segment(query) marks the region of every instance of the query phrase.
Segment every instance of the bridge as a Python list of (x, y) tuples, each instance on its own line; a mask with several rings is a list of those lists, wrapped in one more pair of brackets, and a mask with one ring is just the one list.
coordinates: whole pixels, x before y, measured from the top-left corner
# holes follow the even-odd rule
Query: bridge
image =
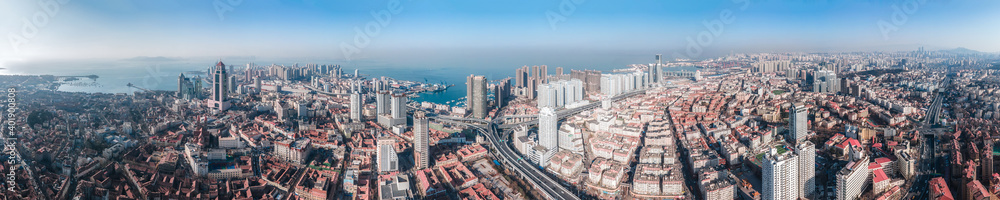
[[(575, 115), (583, 111), (594, 109), (602, 104), (598, 101), (586, 105), (574, 108), (562, 110), (556, 112), (558, 119), (564, 119), (567, 117)], [(523, 125), (531, 126), (536, 124), (539, 122), (536, 120), (529, 120), (524, 122), (509, 124), (504, 124), (499, 126), (500, 129), (508, 129)], [(623, 94), (610, 98), (611, 101), (617, 101), (638, 94), (645, 93), (646, 89), (641, 89)], [(525, 118), (529, 116), (524, 115), (514, 115), (514, 117), (518, 117)], [(537, 115), (533, 117), (537, 119)], [(494, 124), (498, 121), (494, 120)]]

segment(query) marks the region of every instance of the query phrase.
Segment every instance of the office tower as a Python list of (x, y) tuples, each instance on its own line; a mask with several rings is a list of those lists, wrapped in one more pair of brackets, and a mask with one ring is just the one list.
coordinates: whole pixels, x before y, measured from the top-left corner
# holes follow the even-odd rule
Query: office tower
[(259, 76), (255, 76), (254, 79), (254, 84), (255, 90), (258, 94), (259, 93), (262, 91), (262, 82), (260, 77)]
[(836, 186), (836, 199), (840, 200), (857, 199), (862, 193), (864, 188), (866, 188), (869, 182), (868, 179), (869, 173), (868, 168), (869, 160), (867, 156), (862, 157), (864, 158), (850, 162), (836, 174), (837, 179)]
[(507, 101), (509, 101), (511, 93), (510, 80), (510, 78), (507, 78), (494, 85), (494, 90), (496, 103), (496, 107), (500, 108), (501, 107), (506, 106)]
[(188, 81), (188, 79), (182, 74), (184, 73), (180, 73), (178, 77), (178, 88), (176, 94), (177, 97), (179, 98), (183, 98), (184, 96), (186, 87), (185, 86)]
[(808, 111), (806, 107), (801, 103), (794, 103), (791, 108), (789, 112), (789, 124), (790, 138), (796, 141), (796, 142), (804, 140), (808, 134), (808, 123), (807, 115)]
[(487, 111), (488, 113), (486, 102), (487, 104), (487, 81), (484, 76), (480, 76), (470, 75), (467, 79), (467, 110), (470, 110), (472, 113), (472, 117), (481, 119), (486, 117)]
[(648, 79), (650, 83), (655, 83), (659, 80), (655, 78), (658, 76), (657, 72), (659, 71), (656, 69), (660, 67), (660, 60), (661, 54), (656, 54), (655, 57), (656, 63), (651, 64), (648, 69), (647, 76), (647, 81)]
[(350, 96), (350, 117), (352, 121), (359, 122), (361, 121), (361, 117), (362, 101), (360, 93), (356, 91), (354, 91)]
[(377, 115), (380, 115), (389, 114), (391, 111), (390, 95), (388, 91), (378, 91), (376, 94), (376, 105)]
[(814, 73), (813, 82), (813, 91), (819, 93), (836, 93), (840, 91), (841, 84), (839, 83), (841, 79), (838, 79), (835, 71), (825, 70), (819, 70)]
[(815, 145), (809, 141), (803, 141), (798, 144), (796, 148), (798, 155), (798, 185), (799, 197), (805, 199), (809, 199), (813, 193), (815, 189)]
[(429, 125), (428, 120), (424, 112), (420, 111), (416, 111), (413, 115), (413, 131), (414, 137), (413, 141), (414, 145), (414, 154), (415, 164), (417, 169), (424, 169), (429, 167), (429, 158), (430, 156), (428, 143), (429, 141)]
[(196, 77), (192, 78), (185, 77), (182, 73), (178, 77), (178, 85), (177, 98), (188, 99), (200, 99), (201, 97), (200, 82), (200, 78)]
[(395, 139), (388, 137), (382, 137), (377, 140), (377, 159), (378, 169), (379, 173), (386, 172), (398, 171), (398, 159), (397, 154), (394, 148), (395, 143)]
[(538, 134), (539, 145), (543, 146), (546, 149), (550, 150), (558, 147), (558, 118), (553, 108), (549, 107), (540, 108), (538, 120), (539, 127)]
[(212, 83), (212, 96), (209, 102), (209, 106), (216, 111), (222, 111), (227, 110), (230, 106), (227, 97), (228, 97), (229, 85), (228, 76), (224, 62), (219, 61), (213, 69), (212, 74), (213, 78)]
[(406, 117), (407, 107), (406, 102), (407, 104), (407, 98), (405, 94), (393, 94), (391, 97), (391, 104), (392, 108), (391, 112), (393, 120), (394, 119), (404, 119), (404, 121)]
[(795, 200), (799, 195), (797, 190), (799, 181), (797, 180), (798, 176), (798, 156), (791, 151), (783, 149), (785, 147), (773, 147), (765, 156), (763, 160), (762, 175), (762, 199), (787, 200)]
[(554, 74), (558, 77), (561, 77), (563, 74), (563, 68), (561, 67), (556, 67), (556, 74)]

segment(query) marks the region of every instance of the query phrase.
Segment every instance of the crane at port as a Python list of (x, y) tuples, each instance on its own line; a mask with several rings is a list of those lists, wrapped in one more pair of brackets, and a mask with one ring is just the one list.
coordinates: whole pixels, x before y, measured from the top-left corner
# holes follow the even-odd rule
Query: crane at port
[(135, 88), (141, 90), (145, 92), (151, 93), (154, 91), (147, 89), (136, 86), (133, 84), (132, 83), (128, 83), (127, 86), (130, 87)]

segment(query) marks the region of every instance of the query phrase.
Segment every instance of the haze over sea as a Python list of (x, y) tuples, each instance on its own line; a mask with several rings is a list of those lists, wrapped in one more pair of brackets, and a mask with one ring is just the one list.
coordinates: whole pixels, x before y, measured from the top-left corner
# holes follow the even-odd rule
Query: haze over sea
[[(652, 54), (633, 55), (593, 57), (580, 56), (586, 59), (558, 61), (543, 58), (514, 60), (501, 57), (493, 59), (460, 59), (440, 60), (436, 59), (378, 60), (359, 60), (351, 61), (320, 59), (266, 59), (246, 57), (224, 57), (220, 59), (228, 65), (233, 65), (238, 69), (245, 67), (247, 63), (252, 61), (258, 66), (267, 66), (273, 64), (291, 66), (297, 62), (300, 67), (310, 63), (321, 64), (339, 64), (348, 75), (356, 70), (370, 78), (384, 76), (396, 79), (422, 82), (454, 84), (451, 88), (443, 92), (421, 94), (415, 101), (428, 101), (436, 103), (445, 103), (465, 96), (465, 80), (470, 74), (485, 75), (490, 81), (513, 76), (515, 69), (525, 65), (547, 65), (549, 74), (555, 74), (555, 67), (563, 67), (566, 74), (570, 73), (570, 69), (593, 69), (608, 72), (613, 69), (625, 68), (630, 64), (649, 63), (654, 62)], [(7, 63), (7, 69), (0, 70), (0, 74), (72, 76), (96, 75), (100, 77), (95, 81), (85, 78), (73, 82), (81, 84), (65, 84), (60, 87), (60, 91), (75, 92), (130, 93), (138, 90), (126, 86), (129, 82), (144, 89), (176, 91), (177, 77), (182, 72), (187, 76), (198, 75), (205, 76), (204, 72), (221, 58), (187, 58), (137, 57), (137, 58), (113, 60), (57, 60), (14, 62)], [(243, 71), (229, 72), (238, 76)]]

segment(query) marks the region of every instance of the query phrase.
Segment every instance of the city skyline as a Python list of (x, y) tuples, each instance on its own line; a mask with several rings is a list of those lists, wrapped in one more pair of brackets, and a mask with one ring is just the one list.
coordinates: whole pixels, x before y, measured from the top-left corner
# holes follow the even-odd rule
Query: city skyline
[(699, 2), (669, 1), (431, 1), (400, 0), (347, 2), (261, 0), (101, 1), (40, 0), (0, 3), (0, 33), (8, 32), (6, 45), (0, 43), (0, 85), (7, 88), (0, 112), (4, 151), (0, 158), (0, 199), (172, 199), (391, 200), (429, 199), (498, 200), (502, 199), (603, 200), (704, 199), (716, 200), (999, 199), (1000, 137), (1000, 41), (999, 2), (902, 0), (739, 0)]
[[(205, 2), (70, 1), (52, 4), (16, 2), (4, 7), (0, 19), (0, 31), (8, 36), (0, 51), (4, 55), (0, 63), (46, 59), (120, 59), (163, 56), (170, 58), (249, 56), (284, 59), (293, 58), (393, 62), (433, 62), (448, 59), (483, 59), (497, 57), (516, 59), (539, 57), (544, 61), (569, 60), (577, 55), (598, 55), (605, 58), (662, 53), (668, 58), (707, 58), (732, 52), (741, 53), (796, 51), (807, 52), (880, 51), (908, 50), (923, 46), (931, 50), (962, 47), (985, 52), (998, 52), (1000, 27), (990, 26), (989, 20), (1000, 17), (994, 11), (1000, 4), (996, 2), (916, 1), (764, 2), (753, 1), (667, 2), (646, 1), (629, 3), (582, 1), (518, 2), (517, 6), (494, 2), (448, 2), (400, 1), (373, 2), (247, 1), (232, 3), (220, 0)], [(25, 26), (35, 27), (37, 31), (24, 32)], [(358, 44), (359, 35), (369, 37)]]

